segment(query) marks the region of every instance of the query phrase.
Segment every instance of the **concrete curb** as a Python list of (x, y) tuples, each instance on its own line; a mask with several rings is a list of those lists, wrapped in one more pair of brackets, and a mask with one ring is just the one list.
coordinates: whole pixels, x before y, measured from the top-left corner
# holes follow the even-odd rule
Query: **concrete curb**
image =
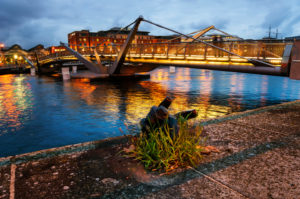
[(124, 136), (120, 136), (118, 137), (108, 138), (106, 139), (88, 142), (70, 145), (54, 148), (37, 151), (18, 155), (14, 156), (10, 156), (2, 158), (0, 158), (0, 167), (2, 166), (6, 166), (12, 164), (19, 164), (30, 161), (34, 160), (38, 160), (51, 157), (68, 154), (72, 153), (77, 152), (85, 151), (98, 148), (103, 148), (123, 143), (125, 143), (128, 141), (128, 137)]

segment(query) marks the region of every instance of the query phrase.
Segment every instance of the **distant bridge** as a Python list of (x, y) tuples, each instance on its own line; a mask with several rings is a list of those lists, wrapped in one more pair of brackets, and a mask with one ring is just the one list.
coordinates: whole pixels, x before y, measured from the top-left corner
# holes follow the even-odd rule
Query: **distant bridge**
[[(80, 48), (77, 52), (73, 50), (65, 44), (63, 44), (68, 51), (60, 52), (46, 56), (38, 57), (38, 61), (41, 68), (50, 68), (54, 66), (63, 66), (63, 63), (70, 64), (75, 61), (83, 64), (91, 71), (95, 73), (112, 75), (123, 74), (132, 74), (138, 72), (147, 72), (161, 65), (167, 65), (200, 68), (257, 73), (263, 74), (284, 75), (289, 75), (291, 62), (291, 55), (293, 43), (277, 43), (257, 41), (249, 41), (241, 40), (237, 41), (215, 42), (205, 42), (191, 36), (177, 32), (139, 17), (134, 23), (135, 24), (128, 36), (126, 42), (122, 45), (115, 45)], [(132, 44), (132, 41), (142, 20), (157, 26), (171, 31), (177, 34), (191, 39), (193, 42), (164, 43)]]

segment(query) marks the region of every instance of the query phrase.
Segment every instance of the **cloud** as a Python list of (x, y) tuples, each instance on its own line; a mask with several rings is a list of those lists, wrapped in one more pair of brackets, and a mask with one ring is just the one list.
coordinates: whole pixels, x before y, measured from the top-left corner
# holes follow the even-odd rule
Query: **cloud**
[[(273, 1), (269, 0), (217, 0), (213, 1), (195, 0), (171, 0), (167, 1), (163, 0), (113, 0), (109, 1), (99, 0), (49, 0), (45, 1), (35, 0), (1, 0), (0, 15), (0, 41), (5, 42), (6, 45), (11, 45), (17, 43), (26, 48), (30, 48), (40, 43), (44, 44), (45, 46), (58, 45), (60, 41), (67, 41), (67, 34), (76, 30), (87, 29), (91, 31), (96, 31), (109, 29), (115, 26), (123, 27), (133, 21), (140, 15), (152, 21), (184, 33), (188, 33), (213, 25), (226, 32), (246, 38), (260, 38), (267, 35), (269, 25), (276, 28), (286, 36), (296, 35), (300, 34), (299, 22), (300, 16), (298, 12), (300, 4), (297, 0), (292, 0), (288, 1), (282, 0)], [(140, 29), (149, 31), (153, 34), (172, 34), (171, 32), (143, 23)]]
[(23, 24), (25, 21), (29, 21), (42, 16), (43, 10), (45, 6), (43, 2), (45, 1), (39, 1), (34, 4), (31, 4), (30, 1), (25, 0), (15, 1), (6, 0), (2, 0), (1, 2), (0, 17), (1, 18), (0, 23), (0, 27), (3, 28), (13, 28)]

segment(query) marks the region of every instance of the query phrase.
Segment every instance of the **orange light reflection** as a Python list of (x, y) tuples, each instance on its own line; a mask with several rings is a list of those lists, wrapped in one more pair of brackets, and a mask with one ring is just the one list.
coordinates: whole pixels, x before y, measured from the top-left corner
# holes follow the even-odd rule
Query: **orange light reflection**
[[(17, 77), (14, 75), (1, 75), (0, 78), (1, 91), (0, 92), (0, 117), (6, 123), (6, 127), (12, 130), (21, 127), (22, 123), (24, 123), (24, 120), (29, 119), (27, 115), (21, 117), (22, 113), (32, 107), (30, 100), (32, 95), (30, 86), (28, 84), (24, 84), (23, 79), (24, 81), (25, 77)], [(6, 128), (5, 132), (0, 133), (4, 133), (8, 131)]]

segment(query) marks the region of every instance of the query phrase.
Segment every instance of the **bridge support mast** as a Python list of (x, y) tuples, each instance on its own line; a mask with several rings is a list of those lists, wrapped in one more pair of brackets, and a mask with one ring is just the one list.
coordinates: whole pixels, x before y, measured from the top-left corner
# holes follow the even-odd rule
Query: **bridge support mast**
[(141, 15), (140, 17), (136, 19), (134, 27), (133, 27), (128, 36), (126, 41), (123, 45), (119, 53), (112, 66), (110, 66), (109, 71), (109, 73), (110, 75), (115, 74), (120, 74), (120, 71), (123, 64), (130, 45), (136, 34), (141, 21), (143, 20), (143, 17)]
[(106, 70), (104, 66), (101, 64), (100, 59), (96, 61), (99, 61), (98, 64), (95, 64), (91, 62), (85, 58), (79, 53), (76, 51), (75, 51), (72, 49), (67, 45), (62, 42), (59, 43), (63, 46), (72, 54), (80, 61), (91, 71), (98, 74), (106, 74)]

